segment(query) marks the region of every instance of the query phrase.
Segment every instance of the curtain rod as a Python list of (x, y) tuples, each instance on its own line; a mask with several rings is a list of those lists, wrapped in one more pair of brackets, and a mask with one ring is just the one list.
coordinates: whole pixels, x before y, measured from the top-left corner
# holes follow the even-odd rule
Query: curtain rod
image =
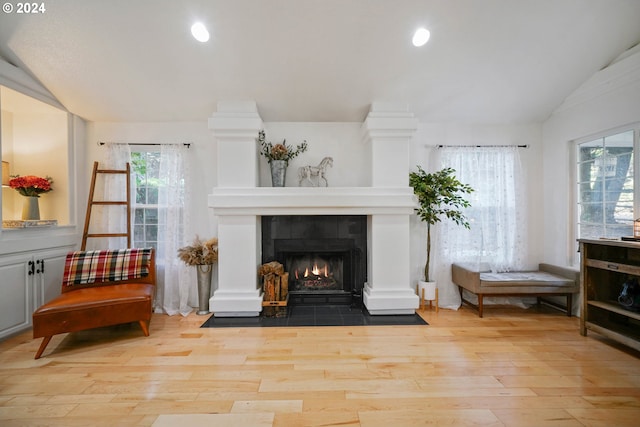
[[(97, 144), (101, 146), (107, 144), (107, 143), (120, 144), (138, 146), (151, 146), (168, 145), (172, 143), (126, 143), (108, 142), (98, 141), (98, 143)], [(191, 143), (182, 143), (182, 145), (188, 147), (186, 148), (190, 148)]]
[(522, 145), (437, 145), (434, 147), (439, 148), (455, 148), (459, 147), (464, 148), (503, 148), (508, 147), (525, 148), (529, 148), (529, 144), (526, 144)]

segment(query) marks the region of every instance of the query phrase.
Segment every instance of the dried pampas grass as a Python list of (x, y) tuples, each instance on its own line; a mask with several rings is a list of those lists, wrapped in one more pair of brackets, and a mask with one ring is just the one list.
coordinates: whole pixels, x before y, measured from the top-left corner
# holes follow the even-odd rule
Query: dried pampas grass
[(212, 238), (203, 242), (197, 235), (192, 246), (188, 246), (178, 249), (178, 257), (188, 265), (206, 265), (215, 263), (218, 259), (218, 238)]

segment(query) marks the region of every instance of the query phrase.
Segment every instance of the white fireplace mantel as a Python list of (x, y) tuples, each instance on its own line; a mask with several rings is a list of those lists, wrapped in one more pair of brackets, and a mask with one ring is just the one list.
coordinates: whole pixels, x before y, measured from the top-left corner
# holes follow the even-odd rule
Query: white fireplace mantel
[(418, 205), (411, 187), (257, 187), (255, 188), (214, 188), (209, 196), (208, 205), (213, 209), (213, 213), (220, 216), (237, 215), (254, 215), (258, 216), (271, 215), (411, 215)]
[(216, 317), (258, 316), (262, 309), (262, 292), (256, 271), (261, 261), (261, 217), (283, 215), (367, 215), (367, 279), (363, 291), (363, 302), (369, 312), (377, 315), (414, 313), (419, 303), (415, 290), (410, 283), (410, 218), (417, 205), (412, 188), (408, 186), (409, 168), (409, 141), (417, 127), (417, 121), (406, 107), (389, 104), (374, 103), (368, 116), (362, 126), (364, 144), (370, 152), (371, 164), (370, 187), (259, 187), (257, 160), (259, 155), (255, 137), (262, 123), (255, 102), (218, 103), (218, 110), (209, 121), (209, 127), (216, 136), (218, 161), (218, 184), (208, 196), (208, 205), (218, 220), (219, 257), (218, 262), (218, 288), (210, 300), (210, 308)]

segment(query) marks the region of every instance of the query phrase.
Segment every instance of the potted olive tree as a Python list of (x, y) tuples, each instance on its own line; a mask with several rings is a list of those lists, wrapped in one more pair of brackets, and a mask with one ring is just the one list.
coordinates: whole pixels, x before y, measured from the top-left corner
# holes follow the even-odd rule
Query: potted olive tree
[[(424, 288), (427, 295), (435, 295), (436, 283), (430, 278), (431, 238), (431, 226), (439, 222), (445, 217), (466, 228), (471, 228), (461, 209), (471, 205), (463, 196), (474, 191), (469, 185), (461, 183), (454, 175), (455, 170), (448, 167), (433, 173), (427, 173), (418, 165), (418, 172), (410, 172), (409, 183), (418, 199), (419, 207), (415, 210), (418, 216), (427, 226), (427, 249), (423, 280), (418, 283), (419, 294)], [(432, 296), (425, 299), (434, 299)]]

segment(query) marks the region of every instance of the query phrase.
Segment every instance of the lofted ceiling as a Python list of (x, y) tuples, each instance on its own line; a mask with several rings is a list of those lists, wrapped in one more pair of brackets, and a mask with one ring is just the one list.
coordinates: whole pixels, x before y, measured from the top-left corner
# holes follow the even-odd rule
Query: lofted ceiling
[[(35, 77), (70, 111), (92, 121), (200, 121), (210, 117), (219, 101), (255, 100), (264, 121), (363, 121), (372, 101), (404, 103), (423, 122), (519, 123), (543, 121), (575, 88), (640, 41), (640, 1), (636, 0), (140, 0), (44, 0), (46, 12), (37, 14), (0, 13), (0, 56)], [(209, 43), (199, 43), (191, 37), (190, 26), (194, 21), (202, 21), (212, 34)], [(409, 43), (414, 30), (423, 25), (431, 31), (431, 41), (419, 49)]]

